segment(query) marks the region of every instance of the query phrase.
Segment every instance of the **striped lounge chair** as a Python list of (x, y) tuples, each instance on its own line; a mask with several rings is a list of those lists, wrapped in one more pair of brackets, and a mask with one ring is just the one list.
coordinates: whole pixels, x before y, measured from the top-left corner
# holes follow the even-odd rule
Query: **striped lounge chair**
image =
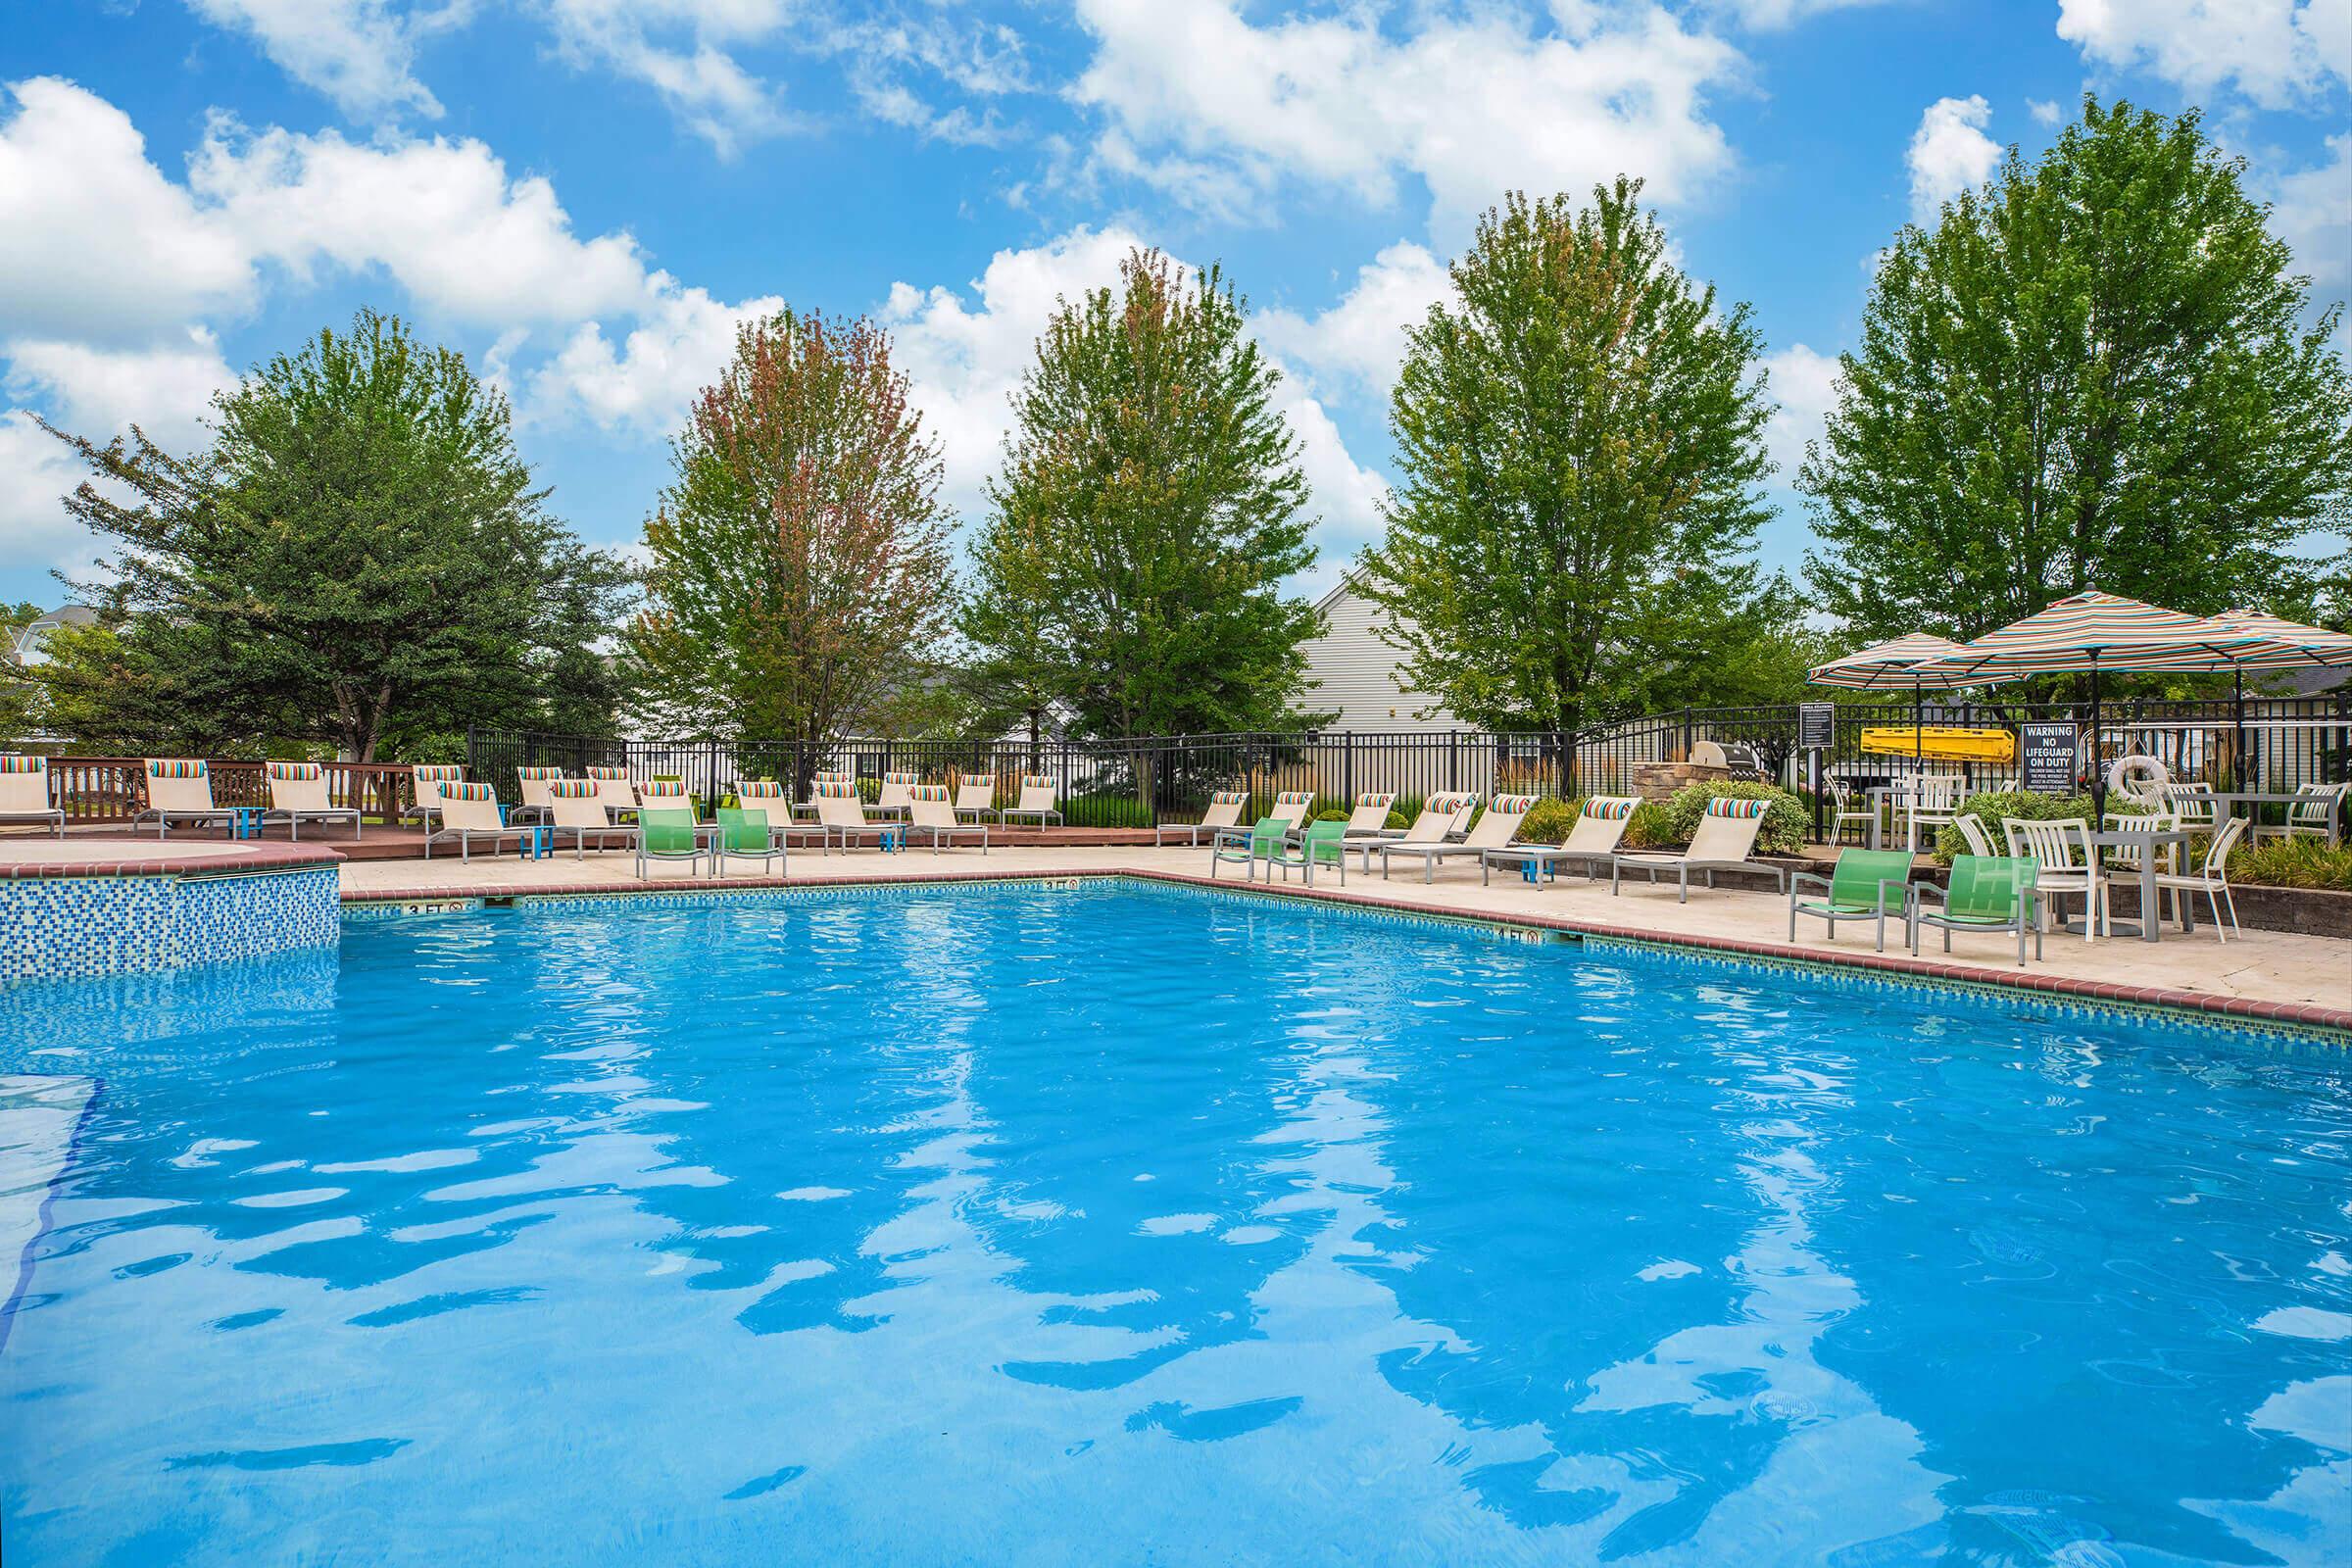
[(46, 757), (23, 754), (0, 754), (0, 822), (39, 822), (49, 824), (55, 836), (64, 837), (65, 816), (50, 793), (51, 780)]
[(236, 808), (219, 807), (214, 801), (207, 762), (200, 759), (146, 759), (143, 764), (147, 806), (132, 818), (133, 827), (151, 818), (156, 821), (160, 841), (173, 822), (219, 822), (226, 829), (236, 821)]
[(288, 824), (290, 840), (299, 840), (299, 827), (305, 820), (328, 824), (346, 822), (353, 827), (355, 842), (365, 836), (360, 808), (353, 807), (335, 807), (330, 802), (323, 764), (313, 761), (270, 761), (265, 766), (270, 805), (264, 814), (264, 822), (280, 819)]
[(1654, 885), (1660, 871), (1672, 870), (1678, 876), (1679, 902), (1687, 903), (1691, 871), (1699, 870), (1710, 888), (1715, 870), (1752, 870), (1770, 873), (1784, 896), (1788, 889), (1785, 869), (1750, 858), (1770, 801), (1719, 798), (1710, 801), (1690, 845), (1682, 852), (1620, 852), (1610, 857), (1613, 896), (1621, 891), (1621, 873), (1629, 869), (1645, 871)]

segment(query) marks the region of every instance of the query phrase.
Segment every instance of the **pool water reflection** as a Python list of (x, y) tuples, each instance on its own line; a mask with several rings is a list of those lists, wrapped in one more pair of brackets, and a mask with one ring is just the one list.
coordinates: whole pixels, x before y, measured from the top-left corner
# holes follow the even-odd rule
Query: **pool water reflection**
[(351, 922), (339, 956), (0, 995), (0, 1073), (98, 1080), (0, 1357), (0, 1519), (9, 1566), (108, 1561), (636, 1562), (2313, 1562), (2342, 1560), (2352, 1489), (2352, 1079), (2328, 1057), (1901, 988), (1860, 988), (1164, 889), (977, 889)]

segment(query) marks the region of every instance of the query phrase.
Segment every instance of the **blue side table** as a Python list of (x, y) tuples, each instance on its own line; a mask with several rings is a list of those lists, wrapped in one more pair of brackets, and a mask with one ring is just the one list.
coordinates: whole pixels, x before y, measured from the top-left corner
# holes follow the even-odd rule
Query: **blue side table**
[(228, 813), (228, 835), (235, 839), (249, 839), (261, 837), (263, 809), (259, 808), (231, 808)]
[(882, 828), (878, 835), (878, 847), (882, 853), (898, 853), (901, 847), (901, 839), (900, 830), (893, 828)]

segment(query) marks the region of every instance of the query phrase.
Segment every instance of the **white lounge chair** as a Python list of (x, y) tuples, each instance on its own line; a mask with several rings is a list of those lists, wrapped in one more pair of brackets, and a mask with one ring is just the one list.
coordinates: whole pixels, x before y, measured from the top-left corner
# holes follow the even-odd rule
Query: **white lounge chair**
[(996, 783), (995, 774), (957, 773), (956, 777), (955, 812), (959, 818), (969, 814), (975, 821), (998, 814), (995, 799)]
[(469, 861), (471, 841), (476, 838), (490, 839), (493, 855), (506, 840), (517, 841), (535, 829), (507, 826), (492, 784), (456, 781), (441, 783), (438, 811), (441, 827), (428, 833), (424, 841), (424, 857), (429, 859), (435, 843), (454, 836), (460, 841), (462, 861)]
[(923, 782), (919, 773), (904, 771), (885, 771), (881, 777), (877, 801), (869, 809), (872, 814), (907, 818), (914, 788)]
[(143, 763), (147, 806), (132, 818), (133, 826), (152, 817), (157, 823), (159, 841), (174, 822), (201, 824), (215, 821), (233, 832), (239, 808), (219, 807), (212, 794), (208, 764), (202, 759), (146, 759)]
[(1482, 858), (1486, 851), (1502, 849), (1511, 844), (1537, 798), (1523, 795), (1497, 795), (1460, 840), (1435, 843), (1385, 842), (1377, 846), (1384, 880), (1389, 877), (1392, 856), (1418, 857), (1424, 865), (1424, 883), (1434, 882), (1434, 871), (1442, 860), (1452, 858)]
[(1426, 798), (1419, 812), (1405, 829), (1384, 829), (1372, 837), (1344, 838), (1343, 842), (1359, 853), (1365, 872), (1370, 872), (1372, 853), (1392, 847), (1405, 848), (1449, 843), (1466, 828), (1480, 797), (1465, 793), (1440, 793)]
[(1396, 792), (1362, 792), (1357, 795), (1343, 833), (1344, 838), (1383, 836), (1389, 832), (1387, 822), (1396, 797)]
[(596, 786), (595, 798), (608, 815), (608, 819), (617, 821), (623, 813), (635, 813), (639, 804), (636, 790), (626, 766), (598, 764), (585, 767), (584, 774)]
[(951, 847), (958, 836), (977, 835), (983, 855), (988, 852), (990, 828), (984, 823), (964, 823), (957, 819), (951, 790), (945, 785), (917, 784), (909, 789), (907, 835), (910, 841), (918, 836), (928, 839), (935, 855), (944, 847)]
[(597, 780), (560, 778), (546, 782), (549, 809), (550, 844), (560, 844), (563, 835), (569, 834), (574, 842), (575, 859), (583, 859), (592, 836), (600, 852), (611, 847), (615, 839), (624, 848), (634, 849), (637, 829), (614, 824), (599, 796)]
[(519, 803), (510, 814), (518, 821), (526, 817), (541, 821), (552, 821), (552, 801), (548, 785), (565, 776), (560, 766), (527, 765), (516, 768)]
[(1240, 828), (1240, 815), (1249, 799), (1248, 791), (1220, 790), (1212, 793), (1207, 808), (1199, 823), (1189, 824), (1164, 823), (1155, 826), (1155, 845), (1165, 845), (1170, 834), (1183, 834), (1188, 845), (1199, 846), (1202, 832), (1215, 834)]
[(1566, 840), (1560, 845), (1510, 844), (1482, 853), (1482, 881), (1491, 881), (1492, 867), (1497, 863), (1535, 864), (1555, 869), (1561, 860), (1583, 861), (1590, 881), (1595, 875), (1597, 866), (1610, 860), (1618, 849), (1633, 814), (1642, 803), (1639, 797), (1592, 796), (1585, 801)]
[(669, 779), (649, 779), (634, 785), (639, 809), (693, 809), (693, 799), (688, 785), (683, 780)]
[(413, 803), (401, 811), (398, 820), (404, 824), (413, 817), (429, 833), (440, 808), (444, 785), (463, 780), (465, 768), (460, 764), (416, 764), (412, 767), (413, 787)]
[(270, 761), (266, 769), (271, 804), (263, 820), (283, 820), (288, 824), (290, 840), (298, 841), (300, 824), (305, 821), (327, 823), (347, 822), (352, 826), (356, 843), (365, 835), (360, 808), (331, 805), (322, 764), (309, 761)]
[(47, 757), (24, 754), (0, 754), (0, 822), (46, 822), (57, 837), (64, 837), (65, 816), (52, 796)]
[(1008, 823), (1014, 816), (1035, 817), (1041, 830), (1049, 816), (1056, 823), (1063, 821), (1063, 814), (1059, 809), (1054, 782), (1050, 776), (1025, 774), (1021, 777), (1017, 804), (999, 812), (1000, 820)]
[(816, 800), (818, 786), (829, 784), (849, 784), (854, 787), (857, 781), (854, 772), (834, 770), (818, 770), (812, 774), (810, 798), (795, 805), (794, 811), (796, 815), (813, 818), (819, 814)]
[(1610, 857), (1613, 897), (1621, 892), (1622, 873), (1628, 869), (1644, 871), (1654, 885), (1660, 871), (1673, 870), (1678, 878), (1679, 902), (1687, 903), (1691, 871), (1700, 871), (1711, 889), (1715, 870), (1751, 870), (1771, 873), (1784, 896), (1788, 888), (1784, 868), (1750, 858), (1770, 801), (1719, 797), (1709, 801), (1690, 844), (1681, 853), (1653, 852), (1618, 852)]
[(798, 823), (786, 829), (788, 833), (802, 835), (816, 834), (822, 853), (830, 854), (837, 843), (845, 850), (857, 847), (862, 836), (877, 831), (876, 826), (866, 817), (856, 780), (826, 779), (814, 783), (812, 793), (817, 818), (815, 823)]

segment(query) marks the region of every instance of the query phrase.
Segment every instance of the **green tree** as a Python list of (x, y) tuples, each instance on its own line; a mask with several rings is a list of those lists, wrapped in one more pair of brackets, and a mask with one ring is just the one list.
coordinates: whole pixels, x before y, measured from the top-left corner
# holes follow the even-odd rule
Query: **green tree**
[(893, 368), (888, 334), (862, 318), (841, 327), (818, 315), (788, 312), (741, 327), (735, 357), (718, 382), (704, 392), (671, 451), (674, 476), (647, 529), (646, 606), (628, 635), (643, 703), (668, 722), (748, 741), (830, 743), (859, 726), (875, 726), (930, 675), (927, 658), (950, 630), (956, 592), (938, 449), (908, 403), (906, 377)]
[(2309, 286), (2242, 185), (2243, 163), (2219, 155), (2193, 112), (2174, 119), (2085, 97), (2083, 116), (2037, 164), (2015, 152), (1984, 189), (1955, 198), (1931, 228), (1905, 226), (1878, 268), (1859, 349), (1844, 356), (1837, 407), (1799, 473), (1820, 544), (1805, 568), (1825, 604), (1867, 640), (1922, 629), (1966, 640), (2090, 586), (2202, 613), (2295, 593), (2308, 567), (2294, 548), (2307, 532), (2341, 527), (2352, 487), (2352, 386), (2328, 343), (2338, 309), (2304, 321)]
[(104, 446), (53, 429), (130, 500), (86, 482), (66, 500), (70, 511), (120, 547), (105, 599), (110, 613), (85, 635), (54, 639), (39, 677), (52, 691), (58, 727), (83, 741), (104, 738), (215, 753), (293, 742), (330, 745), (356, 761), (425, 745), (444, 751), (469, 724), (577, 723), (611, 710), (611, 683), (588, 645), (612, 622), (625, 574), (614, 561), (585, 550), (552, 517), (514, 447), (508, 405), (453, 351), (420, 343), (398, 318), (362, 311), (348, 334), (325, 330), (296, 354), (276, 356), (215, 400), (212, 447), (186, 460), (162, 451), (138, 432)]
[(1082, 732), (1110, 738), (1267, 729), (1291, 724), (1304, 666), (1299, 646), (1319, 625), (1311, 603), (1284, 592), (1283, 581), (1314, 561), (1298, 444), (1272, 400), (1280, 375), (1247, 332), (1243, 304), (1217, 268), (1186, 276), (1161, 254), (1137, 250), (1122, 261), (1120, 281), (1058, 305), (1018, 392), (1001, 472), (988, 485), (991, 514), (973, 546), (977, 589), (961, 622), (984, 678), (1032, 720), (1052, 701), (1065, 703)]
[(38, 606), (27, 601), (14, 605), (0, 604), (0, 746), (19, 743), (37, 730), (38, 687), (12, 655), (16, 637), (43, 612)]
[(1662, 229), (1638, 204), (1640, 183), (1621, 178), (1580, 210), (1563, 197), (1531, 202), (1515, 192), (1479, 221), (1470, 251), (1451, 266), (1452, 293), (1412, 329), (1391, 411), (1400, 480), (1388, 505), (1386, 540), (1363, 553), (1357, 583), (1386, 612), (1382, 626), (1412, 683), (1471, 723), (1570, 732), (1704, 679), (1738, 625), (1765, 620), (1751, 549), (1764, 512), (1755, 486), (1769, 470), (1761, 437), (1770, 410), (1755, 361), (1761, 346), (1744, 305), (1725, 307), (1672, 265)]

